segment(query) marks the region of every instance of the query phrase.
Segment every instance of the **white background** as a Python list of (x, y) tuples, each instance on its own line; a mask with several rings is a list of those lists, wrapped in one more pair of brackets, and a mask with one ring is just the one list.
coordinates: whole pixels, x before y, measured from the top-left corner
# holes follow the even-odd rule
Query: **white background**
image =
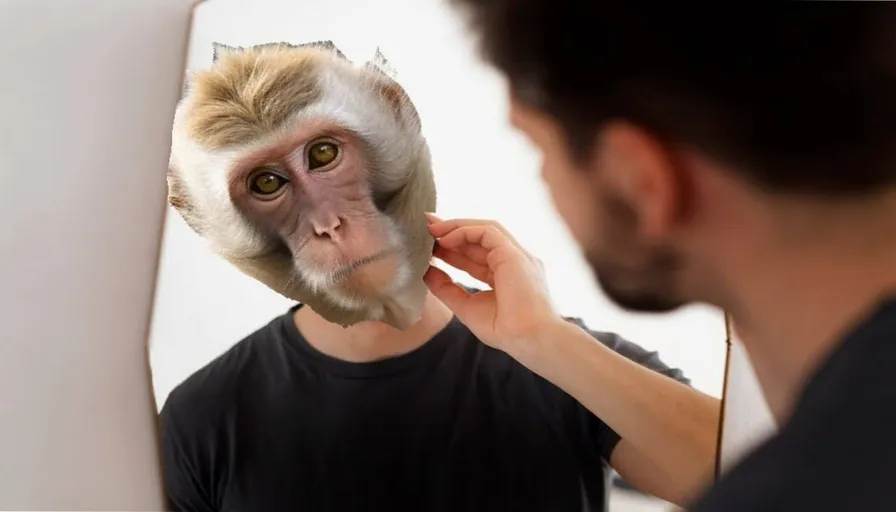
[(721, 472), (727, 472), (755, 447), (777, 431), (777, 425), (765, 400), (746, 351), (741, 341), (733, 334), (732, 351), (727, 376), (728, 380), (725, 407), (725, 413), (721, 446)]
[[(562, 314), (583, 317), (592, 329), (615, 331), (640, 345), (659, 351), (662, 360), (685, 371), (696, 387), (715, 396), (721, 396), (725, 345), (724, 319), (718, 311), (698, 306), (667, 316), (632, 315), (613, 307), (598, 290), (571, 237), (555, 213), (539, 177), (539, 155), (507, 124), (505, 86), (497, 74), (481, 63), (455, 12), (447, 8), (445, 0), (331, 0), (313, 5), (293, 0), (267, 1), (210, 0), (196, 8), (188, 61), (190, 69), (210, 66), (213, 41), (239, 47), (281, 40), (294, 43), (331, 39), (350, 59), (361, 62), (371, 58), (379, 45), (419, 111), (432, 152), (439, 197), (437, 212), (442, 217), (479, 217), (500, 220), (528, 248), (545, 261), (553, 298)], [(229, 264), (206, 251), (197, 235), (189, 230), (175, 211), (168, 212), (150, 344), (158, 406), (175, 385), (249, 333), (285, 311), (290, 302), (232, 268)]]

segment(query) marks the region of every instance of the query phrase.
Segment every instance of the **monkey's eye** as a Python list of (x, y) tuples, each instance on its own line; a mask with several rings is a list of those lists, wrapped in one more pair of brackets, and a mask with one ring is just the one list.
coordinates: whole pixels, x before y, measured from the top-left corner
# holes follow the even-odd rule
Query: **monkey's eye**
[(287, 183), (286, 179), (276, 173), (266, 170), (262, 170), (253, 174), (249, 180), (249, 186), (251, 191), (256, 194), (263, 196), (269, 196), (274, 194), (281, 190), (283, 186)]
[(336, 159), (339, 153), (339, 148), (335, 143), (329, 142), (319, 142), (312, 145), (308, 151), (308, 160), (309, 170), (313, 170), (328, 165)]

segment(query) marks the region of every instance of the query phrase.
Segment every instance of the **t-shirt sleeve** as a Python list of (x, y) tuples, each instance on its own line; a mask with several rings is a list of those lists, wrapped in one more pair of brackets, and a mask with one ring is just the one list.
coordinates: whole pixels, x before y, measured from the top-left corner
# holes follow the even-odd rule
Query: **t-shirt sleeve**
[[(569, 322), (578, 326), (590, 334), (598, 341), (623, 356), (645, 367), (689, 386), (691, 381), (686, 378), (681, 370), (667, 365), (659, 358), (658, 352), (648, 350), (626, 339), (615, 333), (590, 330), (580, 318), (564, 318)], [(586, 418), (588, 432), (604, 460), (609, 461), (611, 454), (620, 440), (621, 436), (583, 406), (579, 405)]]
[(582, 328), (603, 344), (623, 356), (647, 368), (690, 386), (690, 381), (680, 369), (670, 367), (663, 362), (656, 351), (650, 351), (626, 339), (615, 333), (590, 330), (580, 318), (566, 318), (566, 320)]
[(159, 420), (160, 424), (163, 474), (167, 510), (175, 512), (215, 512), (208, 494), (201, 484), (200, 474), (194, 460), (188, 457), (190, 441), (179, 421), (177, 397), (169, 396), (169, 400), (161, 411)]

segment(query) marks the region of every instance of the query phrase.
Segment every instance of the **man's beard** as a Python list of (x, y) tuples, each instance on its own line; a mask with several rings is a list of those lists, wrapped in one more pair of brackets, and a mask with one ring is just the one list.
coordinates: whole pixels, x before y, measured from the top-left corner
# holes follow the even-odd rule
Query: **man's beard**
[(608, 298), (619, 307), (632, 312), (655, 313), (662, 313), (672, 311), (686, 304), (687, 301), (681, 299), (662, 283), (669, 283), (668, 274), (664, 270), (664, 266), (659, 266), (636, 270), (630, 269), (623, 269), (611, 264), (602, 264), (600, 260), (590, 255), (585, 255), (601, 289)]
[(601, 251), (586, 248), (584, 255), (602, 290), (611, 301), (622, 308), (633, 312), (660, 313), (672, 311), (688, 303), (676, 292), (675, 276), (680, 266), (680, 258), (670, 249), (651, 245), (636, 238), (638, 219), (635, 210), (621, 199), (607, 195), (602, 200), (605, 231), (600, 239), (606, 244)]

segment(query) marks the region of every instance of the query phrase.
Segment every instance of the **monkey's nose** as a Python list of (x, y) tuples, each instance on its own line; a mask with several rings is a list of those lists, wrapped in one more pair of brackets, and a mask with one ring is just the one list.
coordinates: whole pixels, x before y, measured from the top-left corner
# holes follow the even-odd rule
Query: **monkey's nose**
[(318, 218), (312, 219), (312, 223), (315, 234), (320, 237), (328, 237), (335, 240), (339, 238), (343, 221), (336, 215), (326, 215)]

